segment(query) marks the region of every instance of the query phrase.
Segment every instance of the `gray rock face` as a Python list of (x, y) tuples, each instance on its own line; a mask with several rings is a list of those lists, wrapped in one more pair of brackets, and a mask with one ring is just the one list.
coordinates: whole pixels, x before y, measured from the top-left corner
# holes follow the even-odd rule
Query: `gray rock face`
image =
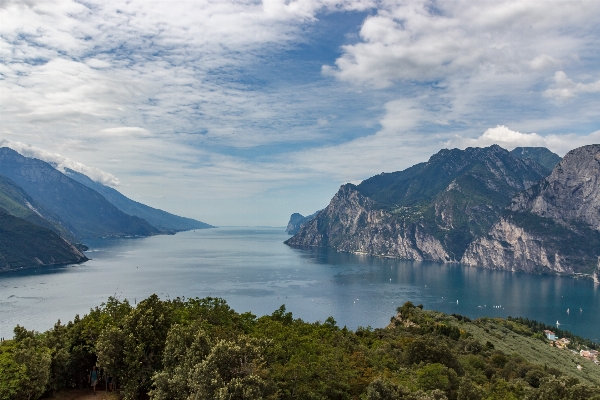
[(550, 176), (515, 198), (510, 208), (514, 211), (526, 211), (567, 224), (574, 220), (590, 225), (594, 230), (600, 230), (600, 143), (581, 147), (568, 153), (559, 164), (555, 167)]
[(459, 262), (471, 241), (487, 232), (509, 204), (514, 194), (529, 187), (550, 172), (532, 160), (515, 157), (497, 145), (486, 148), (476, 148), (443, 150), (432, 156), (428, 162), (416, 165), (403, 171), (381, 174), (368, 179), (357, 186), (349, 184), (342, 186), (327, 208), (285, 243), (294, 246), (312, 246), (329, 247), (340, 251), (416, 260), (428, 260), (440, 262)]
[(325, 247), (332, 247), (340, 251), (417, 260), (427, 260), (441, 262), (447, 262), (452, 261), (440, 242), (426, 232), (422, 226), (409, 224), (398, 220), (390, 213), (384, 210), (374, 208), (374, 201), (360, 194), (354, 185), (348, 184), (341, 187), (326, 209), (302, 228), (298, 234), (289, 239), (285, 243), (294, 246)]
[(299, 232), (301, 228), (313, 219), (322, 210), (320, 210), (306, 217), (298, 213), (293, 213), (290, 217), (290, 219), (286, 228), (286, 233), (291, 234), (289, 235), (294, 235)]
[(588, 145), (569, 152), (548, 177), (514, 198), (504, 218), (494, 224), (488, 234), (473, 241), (465, 253), (461, 261), (466, 264), (488, 268), (565, 274), (580, 273), (590, 274), (594, 279), (600, 281), (600, 178), (600, 145)]
[(553, 271), (558, 273), (569, 274), (574, 272), (572, 266), (565, 266), (563, 258), (551, 248), (544, 245), (543, 237), (531, 233), (504, 218), (494, 225), (489, 235), (475, 240), (469, 247), (461, 260), (463, 264), (491, 269), (532, 272), (536, 273)]
[(497, 146), (484, 149), (444, 150), (433, 156), (427, 163), (419, 164), (404, 171), (378, 175), (356, 186), (349, 184), (342, 186), (328, 206), (285, 243), (294, 246), (313, 246), (334, 248), (339, 251), (415, 260), (429, 260), (439, 262), (460, 262), (473, 266), (503, 270), (563, 274), (583, 273), (600, 280), (600, 145), (590, 145), (571, 151), (545, 179), (541, 167), (532, 160), (517, 158)]

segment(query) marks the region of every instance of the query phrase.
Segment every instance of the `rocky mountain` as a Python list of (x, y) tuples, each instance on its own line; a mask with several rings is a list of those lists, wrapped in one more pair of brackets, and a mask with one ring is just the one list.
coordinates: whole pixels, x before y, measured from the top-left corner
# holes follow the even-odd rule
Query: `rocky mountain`
[(0, 210), (0, 271), (24, 268), (80, 263), (89, 260), (84, 254), (68, 241), (51, 230), (34, 224), (6, 213), (4, 210)]
[[(35, 225), (49, 229), (61, 236), (74, 243), (78, 242), (76, 237), (69, 232), (61, 223), (59, 218), (34, 201), (25, 191), (8, 178), (0, 175), (0, 209), (6, 213), (29, 222)], [(81, 243), (77, 245), (81, 248)]]
[(368, 179), (357, 186), (350, 184), (343, 185), (327, 207), (285, 243), (292, 246), (318, 246), (329, 247), (342, 251), (418, 260), (428, 260), (442, 262), (459, 262), (472, 241), (488, 232), (501, 215), (515, 194), (529, 188), (548, 174), (548, 170), (532, 160), (519, 158), (499, 146), (495, 145), (487, 148), (469, 148), (465, 150), (442, 150), (430, 158), (428, 162), (416, 165), (403, 171), (381, 174)]
[(499, 221), (494, 224), (487, 234), (476, 240), (469, 246), (462, 260), (466, 264), (496, 269), (521, 270), (535, 272), (580, 273), (600, 275), (597, 271), (600, 266), (600, 145), (589, 145), (570, 151), (553, 170), (550, 175), (525, 191), (515, 196), (508, 208)]
[(91, 179), (85, 175), (67, 168), (65, 174), (74, 180), (98, 192), (112, 204), (124, 213), (144, 219), (153, 226), (166, 233), (196, 229), (212, 228), (213, 226), (197, 220), (178, 216), (159, 209), (156, 209), (130, 199), (125, 196), (113, 188), (104, 185)]
[(546, 168), (550, 171), (561, 161), (561, 157), (546, 148), (542, 147), (517, 147), (511, 151), (511, 154), (517, 157), (522, 158), (531, 159), (535, 161)]
[(11, 149), (5, 147), (0, 149), (0, 174), (8, 178), (25, 191), (37, 205), (41, 206), (59, 219), (62, 226), (80, 240), (88, 238), (112, 236), (142, 236), (160, 233), (160, 231), (141, 218), (128, 215), (117, 208), (96, 191), (85, 186), (61, 173), (50, 165), (40, 160), (24, 157)]
[(286, 230), (286, 234), (287, 233), (291, 235), (295, 235), (300, 229), (314, 218), (321, 210), (320, 210), (306, 217), (298, 213), (293, 213), (290, 217)]

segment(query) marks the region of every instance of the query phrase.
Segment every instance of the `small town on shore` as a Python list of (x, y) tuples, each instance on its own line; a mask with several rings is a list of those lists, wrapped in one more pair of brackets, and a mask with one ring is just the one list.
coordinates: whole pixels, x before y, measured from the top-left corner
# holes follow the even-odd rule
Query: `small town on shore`
[[(578, 354), (582, 357), (591, 361), (600, 367), (600, 360), (598, 360), (598, 351), (590, 349), (580, 349), (579, 352), (577, 350), (569, 348), (570, 340), (567, 338), (557, 338), (555, 332), (548, 330), (544, 330), (544, 334), (547, 339), (550, 340), (550, 346), (571, 351), (574, 354)], [(577, 366), (578, 370), (584, 368), (578, 364)]]

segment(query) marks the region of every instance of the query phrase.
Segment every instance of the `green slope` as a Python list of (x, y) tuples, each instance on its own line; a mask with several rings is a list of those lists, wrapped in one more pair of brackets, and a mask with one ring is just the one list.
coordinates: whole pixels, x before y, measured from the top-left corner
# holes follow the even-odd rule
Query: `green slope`
[(542, 147), (518, 147), (511, 151), (511, 154), (517, 157), (531, 159), (535, 161), (546, 168), (551, 171), (561, 160), (562, 158), (556, 154), (552, 152), (546, 148)]
[(145, 236), (159, 233), (159, 231), (143, 219), (122, 212), (97, 192), (73, 180), (60, 172), (47, 163), (36, 159), (24, 157), (9, 148), (0, 148), (0, 173), (10, 179), (26, 191), (36, 203), (42, 206), (58, 217), (63, 225), (79, 239), (113, 236)]
[(51, 230), (70, 241), (74, 243), (78, 243), (76, 237), (61, 224), (59, 218), (38, 204), (21, 188), (5, 176), (0, 175), (0, 209), (4, 210), (9, 214), (22, 219), (31, 223)]
[(8, 270), (53, 265), (58, 265), (76, 263), (87, 261), (87, 257), (64, 239), (49, 229), (36, 225), (0, 210), (0, 270)]

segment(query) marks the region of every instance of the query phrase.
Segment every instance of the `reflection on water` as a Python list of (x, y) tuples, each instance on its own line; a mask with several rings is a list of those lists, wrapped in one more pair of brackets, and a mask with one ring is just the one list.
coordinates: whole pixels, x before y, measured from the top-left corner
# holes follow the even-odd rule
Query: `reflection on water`
[(320, 249), (292, 249), (282, 243), (287, 237), (280, 228), (221, 228), (139, 239), (109, 239), (90, 242), (88, 255), (92, 260), (82, 265), (0, 274), (0, 336), (10, 337), (17, 322), (29, 329), (46, 330), (58, 319), (69, 321), (76, 313), (83, 314), (112, 295), (135, 302), (155, 292), (163, 298), (221, 296), (238, 312), (250, 311), (258, 315), (270, 314), (282, 304), (297, 317), (310, 321), (323, 320), (332, 315), (341, 324), (353, 328), (369, 325), (375, 327), (385, 326), (399, 305), (408, 300), (427, 308), (474, 317), (485, 316), (524, 316), (552, 324), (559, 320), (561, 327), (597, 341), (600, 336), (600, 292), (592, 282), (549, 276), (539, 276), (425, 262), (414, 262), (355, 255)]

